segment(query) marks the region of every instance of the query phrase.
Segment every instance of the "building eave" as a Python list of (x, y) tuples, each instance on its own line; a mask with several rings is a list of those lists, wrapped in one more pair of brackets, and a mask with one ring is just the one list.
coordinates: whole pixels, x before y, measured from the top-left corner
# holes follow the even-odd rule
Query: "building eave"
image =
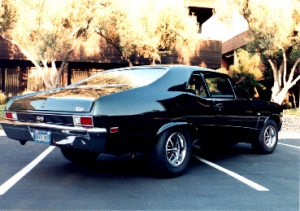
[(241, 33), (222, 43), (222, 55), (223, 55), (241, 47), (246, 45), (247, 44), (247, 40), (249, 36), (249, 31), (245, 31)]

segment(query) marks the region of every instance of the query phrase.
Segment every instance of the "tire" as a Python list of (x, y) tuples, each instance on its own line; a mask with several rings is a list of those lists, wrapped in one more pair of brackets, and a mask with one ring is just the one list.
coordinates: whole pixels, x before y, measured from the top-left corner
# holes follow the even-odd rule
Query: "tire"
[(147, 158), (148, 162), (148, 166), (151, 173), (156, 176), (163, 177), (175, 177), (180, 175), (184, 173), (189, 162), (191, 155), (191, 142), (190, 137), (187, 131), (182, 129), (171, 129), (162, 133), (158, 138), (158, 140), (150, 152)]
[(261, 131), (259, 135), (255, 141), (251, 143), (254, 150), (256, 152), (260, 154), (272, 154), (275, 149), (277, 145), (278, 141), (278, 128), (276, 124), (273, 120), (267, 120)]
[(95, 161), (100, 154), (100, 152), (95, 152), (87, 150), (82, 150), (78, 149), (68, 148), (62, 147), (61, 150), (62, 153), (65, 158), (70, 161), (74, 163), (78, 163), (80, 164), (87, 163)]

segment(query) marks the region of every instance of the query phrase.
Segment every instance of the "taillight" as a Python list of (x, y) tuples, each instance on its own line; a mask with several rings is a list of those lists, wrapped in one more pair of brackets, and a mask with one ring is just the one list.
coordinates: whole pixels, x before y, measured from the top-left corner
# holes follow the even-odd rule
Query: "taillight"
[(86, 116), (73, 116), (74, 127), (75, 126), (89, 127), (93, 127), (93, 121), (92, 117)]
[(111, 127), (110, 129), (110, 133), (118, 133), (119, 131), (119, 127)]
[(5, 114), (5, 118), (8, 120), (18, 120), (17, 115), (17, 114), (18, 113), (14, 112), (5, 111), (4, 114)]

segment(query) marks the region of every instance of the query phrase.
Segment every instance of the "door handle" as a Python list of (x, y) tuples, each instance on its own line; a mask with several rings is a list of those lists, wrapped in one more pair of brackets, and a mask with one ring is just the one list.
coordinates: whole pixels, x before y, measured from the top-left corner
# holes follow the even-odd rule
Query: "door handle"
[(224, 107), (224, 104), (222, 103), (218, 103), (217, 102), (216, 107), (220, 112)]

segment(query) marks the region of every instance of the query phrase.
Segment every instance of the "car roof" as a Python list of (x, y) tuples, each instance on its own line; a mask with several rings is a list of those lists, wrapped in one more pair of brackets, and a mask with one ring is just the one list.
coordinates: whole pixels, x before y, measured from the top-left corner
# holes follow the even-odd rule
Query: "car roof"
[(166, 69), (166, 73), (163, 76), (147, 86), (148, 88), (152, 87), (152, 89), (157, 90), (165, 90), (180, 91), (184, 91), (186, 88), (188, 82), (193, 72), (197, 72), (206, 73), (204, 72), (211, 73), (215, 73), (223, 75), (227, 75), (226, 74), (219, 72), (215, 70), (201, 67), (197, 66), (183, 65), (178, 64), (170, 65), (158, 64), (160, 65), (149, 65), (135, 66), (118, 68), (106, 70), (105, 72), (116, 71), (135, 70), (148, 69), (159, 69), (161, 68)]
[(161, 64), (157, 65), (145, 65), (137, 66), (125, 67), (110, 69), (109, 69), (104, 72), (117, 71), (129, 70), (140, 69), (152, 69), (164, 68), (168, 70), (168, 72), (171, 71), (177, 71), (175, 72), (181, 71), (185, 71), (192, 72), (196, 71), (207, 72), (212, 72), (221, 74), (225, 74), (223, 73), (215, 71), (217, 70), (202, 67), (196, 66), (185, 65), (177, 64)]
[(181, 70), (188, 71), (186, 70), (193, 71), (197, 70), (204, 71), (215, 72), (217, 71), (212, 69), (200, 67), (199, 66), (195, 66), (183, 65), (175, 64), (173, 65), (149, 65), (135, 66), (123, 68), (119, 68), (120, 70), (123, 69), (139, 69), (146, 68), (144, 69), (153, 68), (166, 68), (170, 70), (177, 70), (175, 71)]
[(165, 68), (167, 71), (162, 77), (158, 79), (153, 83), (148, 85), (149, 89), (151, 87), (155, 90), (184, 91), (186, 90), (187, 84), (193, 72), (198, 71), (203, 73), (205, 72), (209, 72), (213, 73), (224, 74), (211, 69), (199, 67), (199, 66), (177, 65), (146, 65), (144, 66), (137, 66), (126, 68), (127, 70), (130, 69), (150, 69)]

